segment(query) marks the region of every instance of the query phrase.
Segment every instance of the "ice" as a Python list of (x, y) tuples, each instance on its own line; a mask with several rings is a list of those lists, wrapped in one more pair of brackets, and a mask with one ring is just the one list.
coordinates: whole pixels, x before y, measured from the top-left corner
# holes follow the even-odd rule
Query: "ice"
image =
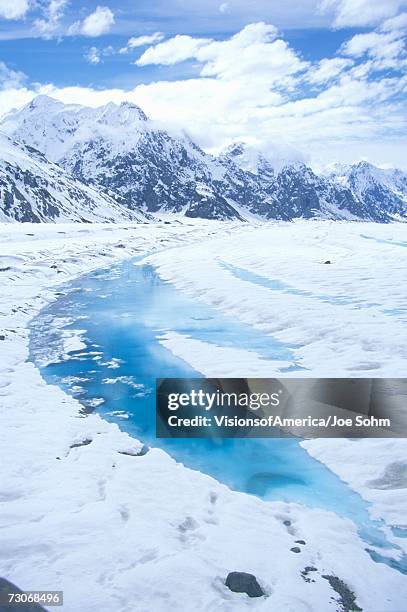
[[(54, 385), (47, 385), (28, 358), (28, 324), (38, 310), (63, 290), (61, 283), (86, 272), (160, 248), (178, 247), (150, 257), (160, 275), (188, 294), (265, 333), (276, 335), (283, 342), (298, 345), (293, 351), (312, 375), (395, 375), (405, 370), (406, 330), (396, 310), (403, 307), (405, 282), (405, 249), (394, 243), (406, 240), (404, 225), (305, 223), (264, 225), (201, 223), (186, 223), (131, 226), (76, 225), (0, 225), (0, 258), (12, 257), (10, 270), (2, 271), (0, 363), (0, 442), (2, 469), (0, 484), (0, 573), (23, 589), (64, 589), (66, 612), (153, 610), (157, 612), (198, 610), (306, 610), (317, 612), (333, 609), (335, 593), (321, 574), (337, 575), (357, 594), (357, 604), (367, 612), (402, 610), (407, 598), (406, 576), (371, 559), (352, 522), (327, 511), (281, 502), (268, 502), (231, 490), (208, 476), (185, 468), (157, 448), (141, 454), (142, 445), (95, 413), (81, 417), (79, 402)], [(372, 488), (372, 481), (385, 478), (387, 466), (403, 460), (407, 452), (403, 441), (324, 441), (306, 442), (307, 451), (322, 461), (370, 501), (377, 516), (399, 524), (406, 514), (404, 489)], [(300, 290), (333, 295), (345, 295), (395, 310), (394, 316), (312, 300), (307, 307), (302, 296), (289, 295), (243, 281), (221, 267), (218, 259), (266, 278), (279, 279)], [(253, 602), (229, 591), (223, 582), (230, 570), (254, 573), (268, 597)], [(237, 352), (240, 373), (248, 366), (253, 373), (260, 361), (248, 350)], [(193, 352), (184, 338), (167, 337), (174, 351)], [(306, 583), (300, 573), (306, 567), (316, 565), (315, 583)], [(290, 551), (298, 539), (306, 541), (299, 555)], [(392, 244), (363, 239), (360, 234), (391, 240)], [(226, 357), (215, 350), (211, 370)], [(58, 275), (51, 262), (63, 268), (63, 274)], [(203, 369), (205, 365), (205, 346), (201, 346)], [(329, 266), (320, 263), (328, 258), (334, 262)]]

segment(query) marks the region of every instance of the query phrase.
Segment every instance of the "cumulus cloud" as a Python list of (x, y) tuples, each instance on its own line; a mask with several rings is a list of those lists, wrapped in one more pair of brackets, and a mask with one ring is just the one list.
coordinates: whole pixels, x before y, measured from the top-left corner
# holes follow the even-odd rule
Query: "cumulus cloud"
[(262, 78), (267, 86), (278, 81), (289, 83), (290, 76), (308, 67), (285, 41), (278, 37), (278, 30), (272, 25), (260, 22), (248, 25), (229, 39), (222, 41), (217, 41), (207, 38), (196, 38), (185, 35), (178, 35), (162, 43), (147, 49), (135, 63), (140, 66), (151, 64), (171, 65), (190, 59), (194, 59), (202, 65), (200, 71), (201, 76), (230, 80), (238, 78)]
[(7, 19), (19, 19), (25, 16), (28, 11), (30, 7), (29, 0), (0, 0), (0, 17)]
[(400, 56), (403, 52), (405, 47), (402, 34), (396, 31), (387, 33), (370, 32), (356, 35), (343, 45), (342, 52), (346, 55), (354, 57), (360, 57), (366, 54), (375, 59), (394, 58)]
[(126, 46), (120, 49), (119, 53), (126, 53), (135, 48), (141, 47), (143, 46), (152, 45), (161, 41), (164, 39), (164, 34), (161, 32), (156, 32), (150, 35), (144, 35), (135, 37), (131, 37), (128, 41)]
[(363, 62), (356, 65), (354, 69), (360, 73), (365, 69), (365, 76), (370, 72), (377, 70), (396, 70), (403, 71), (407, 66), (407, 56), (405, 44), (405, 27), (407, 24), (407, 14), (404, 13), (384, 21), (376, 30), (353, 36), (350, 40), (343, 44), (340, 50), (343, 54)]
[(95, 46), (90, 47), (84, 55), (85, 60), (92, 65), (97, 65), (103, 62), (103, 58), (115, 54), (115, 50), (113, 46), (109, 45), (109, 46), (103, 48), (99, 48)]
[(382, 31), (398, 31), (396, 30), (402, 31), (407, 28), (407, 11), (392, 18), (386, 20), (381, 24), (380, 29)]
[(117, 103), (128, 100), (140, 105), (150, 117), (164, 127), (177, 131), (186, 129), (194, 140), (208, 150), (217, 151), (235, 140), (250, 140), (265, 144), (276, 142), (307, 152), (312, 159), (323, 157), (325, 162), (341, 160), (345, 154), (369, 156), (370, 150), (375, 152), (372, 161), (406, 166), (405, 155), (400, 134), (407, 129), (404, 108), (392, 99), (407, 86), (406, 79), (392, 78), (370, 83), (365, 78), (356, 78), (350, 73), (340, 78), (339, 82), (329, 86), (316, 96), (304, 96), (297, 99), (282, 100), (281, 96), (261, 90), (249, 91), (238, 82), (227, 82), (212, 78), (199, 78), (176, 81), (164, 81), (138, 86), (130, 91), (118, 89), (99, 90), (82, 87), (58, 88), (52, 85), (40, 86), (30, 90), (22, 88), (0, 92), (0, 113), (28, 102), (37, 94), (50, 95), (66, 103), (77, 103), (96, 107), (111, 101)]
[(51, 0), (44, 10), (44, 17), (34, 20), (34, 27), (43, 38), (52, 38), (59, 29), (61, 20), (64, 14), (64, 10), (68, 4), (68, 0)]
[(197, 58), (197, 54), (200, 48), (204, 45), (210, 44), (213, 40), (204, 38), (197, 38), (187, 35), (176, 35), (176, 36), (153, 47), (148, 48), (135, 63), (140, 66), (152, 64), (161, 65), (171, 65), (193, 58)]
[(26, 75), (24, 73), (10, 69), (4, 62), (0, 61), (0, 87), (4, 90), (6, 90), (18, 87), (26, 79)]
[(73, 35), (78, 35), (78, 34), (90, 37), (98, 37), (107, 33), (115, 22), (114, 15), (110, 8), (101, 6), (97, 6), (94, 12), (87, 16), (82, 22), (78, 21), (71, 25), (68, 31), (68, 34)]
[(324, 84), (336, 78), (349, 68), (353, 66), (354, 62), (348, 58), (336, 57), (334, 58), (325, 58), (319, 61), (315, 66), (310, 69), (306, 75), (306, 80), (314, 84), (319, 85)]
[(334, 17), (333, 24), (338, 27), (375, 25), (387, 18), (395, 16), (401, 8), (407, 5), (406, 0), (320, 0), (320, 6), (321, 10), (327, 12), (332, 12)]
[(100, 50), (96, 47), (92, 47), (85, 53), (84, 57), (87, 62), (93, 65), (98, 65), (101, 61), (101, 55)]
[[(369, 156), (372, 151), (371, 161), (406, 166), (401, 137), (406, 133), (407, 119), (400, 95), (407, 90), (407, 78), (389, 70), (385, 72), (375, 70), (379, 61), (377, 48), (383, 46), (383, 39), (351, 37), (338, 56), (324, 58), (317, 62), (306, 62), (282, 38), (274, 27), (266, 24), (252, 24), (233, 36), (220, 41), (207, 38), (177, 37), (155, 44), (145, 51), (138, 60), (141, 66), (150, 63), (168, 64), (189, 59), (197, 63), (197, 76), (174, 81), (159, 81), (140, 85), (129, 91), (118, 89), (98, 90), (88, 87), (72, 87), (58, 88), (52, 85), (21, 86), (8, 90), (6, 97), (0, 90), (0, 112), (26, 102), (37, 93), (52, 95), (64, 102), (98, 106), (111, 101), (118, 103), (128, 100), (138, 104), (158, 125), (177, 131), (186, 130), (203, 148), (215, 152), (236, 140), (252, 141), (268, 147), (271, 142), (308, 152), (312, 159), (323, 156), (325, 163), (349, 154)], [(374, 32), (362, 34), (392, 35), (388, 43), (399, 40), (398, 27), (387, 24), (386, 31), (379, 28)], [(108, 50), (91, 47), (87, 59), (96, 65)]]

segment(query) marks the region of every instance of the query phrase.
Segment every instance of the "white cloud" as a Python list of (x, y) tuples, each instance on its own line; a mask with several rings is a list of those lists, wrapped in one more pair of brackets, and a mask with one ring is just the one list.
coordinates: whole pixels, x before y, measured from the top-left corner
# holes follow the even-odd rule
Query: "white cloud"
[(230, 7), (228, 2), (224, 2), (219, 5), (219, 11), (222, 13), (227, 13)]
[(340, 52), (344, 55), (354, 58), (358, 60), (362, 59), (364, 63), (357, 63), (353, 69), (354, 76), (361, 76), (365, 77), (370, 73), (380, 70), (396, 70), (403, 71), (407, 66), (407, 57), (405, 45), (405, 35), (403, 28), (407, 23), (407, 14), (404, 13), (383, 22), (377, 30), (355, 35), (341, 46)]
[(165, 36), (162, 32), (156, 32), (150, 35), (144, 35), (136, 37), (131, 37), (128, 41), (126, 46), (120, 49), (119, 53), (127, 53), (129, 50), (143, 46), (152, 45), (159, 42), (163, 40)]
[(30, 7), (29, 0), (0, 0), (0, 17), (7, 19), (19, 19), (25, 16), (28, 11)]
[(341, 50), (343, 54), (353, 57), (361, 57), (367, 55), (374, 59), (391, 59), (400, 56), (403, 52), (405, 47), (402, 33), (396, 31), (385, 33), (371, 32), (362, 34), (358, 34), (353, 37), (343, 45)]
[(264, 79), (264, 84), (269, 87), (273, 83), (288, 84), (291, 76), (306, 68), (307, 64), (301, 60), (285, 41), (278, 37), (278, 31), (274, 26), (260, 22), (248, 25), (229, 39), (223, 41), (179, 35), (146, 50), (135, 63), (140, 66), (151, 64), (171, 65), (189, 59), (195, 59), (202, 65), (200, 75), (207, 77), (211, 76), (221, 79), (229, 80), (239, 78), (248, 78), (252, 82), (254, 78)]
[(78, 21), (71, 25), (68, 31), (68, 34), (73, 35), (79, 34), (90, 37), (97, 37), (107, 33), (115, 22), (114, 15), (112, 11), (107, 7), (97, 6), (94, 12), (87, 16), (82, 22)]
[(109, 56), (114, 55), (116, 52), (113, 46), (109, 45), (109, 46), (103, 48), (99, 48), (95, 46), (90, 47), (84, 55), (85, 60), (89, 63), (93, 65), (97, 65), (103, 62), (103, 58)]
[(399, 30), (401, 31), (407, 28), (407, 11), (396, 16), (386, 20), (380, 27), (380, 30), (385, 31), (390, 31)]
[(93, 65), (98, 65), (101, 61), (101, 55), (100, 50), (96, 47), (91, 47), (84, 56), (87, 62)]
[(406, 0), (320, 0), (320, 7), (322, 11), (328, 12), (332, 11), (334, 18), (333, 24), (338, 27), (357, 26), (375, 25), (387, 18), (395, 16), (401, 8), (407, 5)]
[(353, 65), (353, 61), (346, 58), (337, 57), (335, 58), (324, 58), (314, 67), (308, 71), (305, 78), (311, 83), (318, 85), (326, 83), (337, 77)]
[(94, 12), (84, 19), (82, 26), (82, 33), (87, 36), (94, 37), (99, 36), (108, 32), (114, 23), (114, 16), (112, 11), (108, 7), (104, 7), (98, 6)]
[(52, 38), (58, 30), (60, 26), (60, 22), (64, 14), (64, 10), (68, 4), (68, 0), (51, 0), (44, 10), (44, 17), (34, 21), (34, 26), (41, 36), (45, 38)]
[(325, 162), (341, 160), (351, 149), (356, 157), (362, 155), (368, 157), (371, 149), (375, 151), (374, 161), (407, 167), (400, 134), (407, 129), (404, 108), (390, 99), (407, 87), (406, 79), (393, 78), (371, 83), (348, 75), (316, 96), (284, 101), (276, 94), (271, 95), (264, 89), (248, 90), (241, 81), (228, 82), (212, 78), (199, 78), (180, 81), (164, 81), (138, 86), (129, 92), (119, 89), (99, 90), (81, 87), (58, 88), (52, 85), (43, 85), (30, 90), (22, 88), (0, 92), (0, 113), (28, 102), (38, 93), (50, 95), (66, 103), (76, 103), (96, 107), (111, 101), (117, 103), (128, 100), (140, 105), (150, 117), (165, 127), (174, 130), (186, 129), (197, 142), (206, 149), (217, 150), (236, 140), (252, 140), (266, 145), (275, 142), (307, 152), (312, 159), (323, 157)]
[(201, 46), (209, 44), (213, 40), (204, 38), (197, 38), (187, 35), (176, 35), (175, 37), (147, 49), (136, 62), (137, 65), (142, 66), (151, 64), (172, 65), (192, 58), (196, 58), (198, 51)]
[[(159, 125), (174, 131), (187, 130), (193, 139), (206, 149), (215, 151), (235, 140), (250, 140), (266, 147), (273, 143), (294, 147), (307, 152), (312, 159), (323, 156), (325, 162), (351, 155), (368, 157), (372, 151), (372, 161), (407, 166), (402, 146), (402, 135), (407, 130), (407, 118), (400, 97), (407, 89), (407, 78), (391, 71), (379, 72), (375, 69), (378, 63), (377, 48), (385, 47), (381, 38), (357, 39), (346, 43), (352, 53), (363, 54), (329, 58), (314, 63), (304, 62), (278, 34), (274, 27), (264, 24), (252, 24), (224, 41), (189, 37), (187, 41), (175, 38), (149, 48), (142, 56), (144, 62), (168, 63), (176, 51), (176, 60), (191, 59), (198, 62), (200, 75), (176, 81), (161, 81), (140, 85), (129, 91), (118, 89), (97, 90), (89, 87), (72, 87), (58, 88), (50, 84), (33, 86), (29, 89), (20, 85), (0, 93), (0, 113), (28, 101), (36, 94), (41, 93), (53, 96), (67, 103), (77, 103), (96, 107), (111, 101), (118, 103), (129, 100), (139, 105)], [(95, 64), (112, 51), (91, 47), (87, 59)], [(386, 39), (388, 43), (399, 40), (392, 30), (392, 39)], [(308, 83), (318, 85), (317, 93), (309, 88)], [(379, 30), (372, 34), (386, 35), (390, 33)]]
[(229, 79), (244, 75), (248, 76), (261, 75), (271, 84), (282, 78), (283, 80), (293, 74), (306, 67), (306, 66), (284, 40), (277, 38), (278, 33), (276, 27), (261, 23), (248, 25), (240, 32), (227, 41), (214, 43), (210, 45), (202, 47), (197, 55), (197, 59), (204, 64), (201, 72), (202, 76), (215, 76), (219, 78)]
[(4, 90), (15, 88), (19, 86), (26, 78), (25, 74), (19, 71), (15, 71), (9, 68), (4, 62), (0, 61), (0, 87)]

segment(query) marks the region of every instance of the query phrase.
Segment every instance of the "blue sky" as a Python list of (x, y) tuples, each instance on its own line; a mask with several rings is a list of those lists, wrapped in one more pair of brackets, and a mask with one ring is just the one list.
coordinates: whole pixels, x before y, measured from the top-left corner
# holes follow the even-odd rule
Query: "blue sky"
[(71, 24), (95, 11), (100, 2), (82, 2), (74, 0), (65, 5), (61, 18), (51, 37), (41, 37), (34, 23), (43, 17), (47, 2), (35, 6), (25, 14), (23, 19), (0, 19), (0, 58), (11, 67), (24, 72), (33, 81), (52, 82), (60, 86), (69, 85), (133, 87), (139, 83), (164, 78), (173, 80), (182, 76), (190, 76), (194, 72), (186, 65), (164, 72), (158, 66), (135, 69), (131, 62), (138, 54), (125, 55), (116, 53), (106, 54), (96, 68), (84, 59), (95, 43), (99, 49), (123, 48), (130, 37), (152, 34), (158, 31), (164, 33), (168, 38), (177, 34), (187, 34), (197, 37), (213, 37), (225, 40), (251, 22), (262, 21), (273, 24), (280, 29), (285, 39), (289, 41), (309, 60), (318, 60), (334, 53), (355, 29), (331, 29), (328, 15), (316, 10), (317, 3), (306, 1), (299, 10), (295, 5), (303, 3), (259, 1), (238, 2), (232, 11), (233, 2), (228, 3), (229, 9), (221, 11), (222, 1), (195, 2), (148, 0), (113, 2), (106, 4), (114, 15), (114, 22), (107, 33), (96, 37), (64, 36)]
[[(171, 80), (190, 77), (199, 71), (193, 67), (193, 62), (186, 62), (176, 66), (169, 67), (151, 66), (135, 67), (133, 62), (147, 45), (136, 49), (131, 54), (109, 53), (102, 55), (100, 63), (95, 65), (86, 60), (86, 56), (94, 46), (103, 51), (112, 47), (117, 50), (124, 48), (130, 36), (119, 33), (110, 33), (95, 40), (90, 40), (79, 37), (66, 37), (58, 39), (24, 38), (0, 40), (0, 59), (13, 69), (22, 71), (31, 81), (51, 82), (61, 87), (67, 85), (77, 85), (101, 87), (119, 87), (130, 89), (140, 83), (161, 79)], [(349, 30), (330, 30), (325, 28), (285, 29), (283, 35), (285, 40), (298, 50), (305, 59), (316, 61), (334, 54), (349, 37)], [(217, 39), (227, 39), (238, 30), (213, 33), (189, 30), (180, 30), (174, 34), (180, 33), (206, 37), (216, 36)], [(152, 31), (164, 31), (163, 24), (158, 21)], [(139, 30), (135, 36), (152, 32)], [(175, 35), (170, 31), (169, 37)]]
[(186, 129), (205, 149), (216, 150), (236, 139), (252, 141), (266, 150), (280, 147), (310, 158), (316, 163), (325, 160), (353, 161), (364, 158), (386, 165), (405, 165), (406, 106), (406, 57), (404, 45), (407, 0), (250, 0), (124, 0), (120, 1), (40, 0), (0, 0), (0, 114), (27, 102), (38, 93), (46, 93), (64, 101), (96, 105), (130, 99), (142, 106), (149, 116), (173, 130)]

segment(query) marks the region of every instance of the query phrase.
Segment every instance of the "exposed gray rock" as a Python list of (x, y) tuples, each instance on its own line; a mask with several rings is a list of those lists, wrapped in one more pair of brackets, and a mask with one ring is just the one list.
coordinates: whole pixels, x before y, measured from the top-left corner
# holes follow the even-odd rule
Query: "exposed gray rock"
[(77, 448), (91, 444), (92, 440), (92, 439), (87, 438), (77, 443), (70, 445), (70, 449)]
[(238, 572), (230, 572), (227, 577), (225, 583), (226, 585), (231, 591), (239, 593), (245, 593), (251, 598), (264, 596), (264, 592), (260, 586), (255, 576), (252, 574), (244, 572)]
[(334, 575), (322, 575), (322, 579), (323, 578), (328, 581), (330, 585), (339, 596), (338, 602), (341, 606), (341, 612), (362, 612), (362, 608), (359, 607), (356, 603), (356, 596), (346, 584), (340, 579)]
[(312, 566), (307, 566), (301, 571), (301, 575), (305, 582), (310, 583), (314, 583), (316, 580), (311, 577), (313, 572), (317, 572), (318, 571), (316, 567)]

